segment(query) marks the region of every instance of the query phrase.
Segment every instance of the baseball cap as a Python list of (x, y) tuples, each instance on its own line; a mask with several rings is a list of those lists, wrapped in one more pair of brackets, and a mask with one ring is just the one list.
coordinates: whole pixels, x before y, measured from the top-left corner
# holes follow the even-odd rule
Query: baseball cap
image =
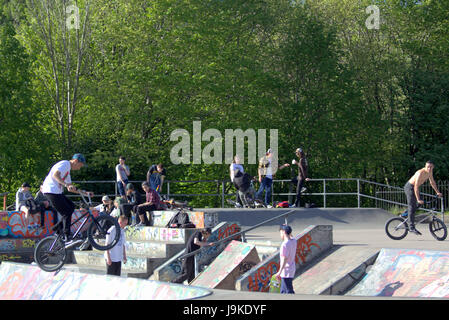
[(297, 148), (295, 152), (298, 153), (298, 152), (301, 153), (303, 152), (302, 148)]
[(129, 189), (134, 190), (134, 185), (132, 183), (128, 183), (126, 186), (126, 190), (131, 190)]
[(269, 148), (266, 153), (269, 154), (267, 153), (272, 153), (272, 149), (270, 148)]
[(279, 230), (284, 230), (287, 235), (290, 235), (292, 231), (292, 228), (290, 226), (286, 225), (281, 225)]
[(77, 153), (73, 155), (72, 159), (75, 160), (75, 159), (83, 163), (84, 164), (86, 164), (86, 160), (83, 154), (79, 153)]
[(22, 184), (22, 188), (27, 187), (31, 188), (32, 187), (28, 184), (30, 183), (25, 182)]
[(108, 201), (111, 199), (106, 195), (102, 197), (102, 201)]

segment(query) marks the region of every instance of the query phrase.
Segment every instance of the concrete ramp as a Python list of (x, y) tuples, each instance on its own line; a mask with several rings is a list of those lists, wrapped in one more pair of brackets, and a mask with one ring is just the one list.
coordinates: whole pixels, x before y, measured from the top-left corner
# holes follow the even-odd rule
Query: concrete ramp
[(294, 279), (293, 284), (294, 290), (296, 294), (333, 295), (338, 295), (342, 294), (355, 283), (363, 277), (368, 267), (373, 264), (379, 252), (379, 249), (373, 248), (368, 248), (361, 246), (335, 246), (331, 249), (329, 254), (326, 254), (312, 265), (304, 272)]
[(5, 300), (124, 300), (184, 300), (205, 297), (213, 292), (207, 289), (162, 282), (102, 275), (96, 275), (74, 272), (63, 269), (56, 274), (42, 271), (39, 267), (31, 265), (8, 262), (3, 262), (0, 266), (0, 299)]
[(192, 281), (192, 285), (210, 288), (234, 290), (236, 281), (240, 276), (260, 262), (260, 259), (254, 245), (233, 240), (215, 260), (200, 274)]
[(428, 251), (404, 249), (382, 249), (374, 265), (361, 282), (346, 294), (350, 296), (381, 296), (386, 297), (390, 296), (399, 297), (449, 297), (449, 252), (437, 251)]

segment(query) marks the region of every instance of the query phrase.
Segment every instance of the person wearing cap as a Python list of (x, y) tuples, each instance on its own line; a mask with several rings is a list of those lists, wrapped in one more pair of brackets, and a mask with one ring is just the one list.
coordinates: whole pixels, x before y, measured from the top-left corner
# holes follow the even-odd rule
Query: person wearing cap
[(121, 214), (126, 216), (128, 217), (128, 221), (130, 224), (132, 216), (132, 212), (136, 213), (137, 206), (143, 202), (141, 194), (137, 191), (132, 183), (128, 183), (126, 186), (126, 194), (125, 203), (120, 205)]
[[(267, 207), (271, 207), (270, 205), (271, 201), (272, 185), (274, 173), (272, 162), (273, 155), (271, 147), (259, 161), (258, 173), (260, 185), (259, 189), (255, 195), (257, 199), (262, 199), (262, 194), (265, 189), (265, 200), (264, 202)], [(286, 167), (289, 167), (289, 164), (284, 164), (277, 169), (281, 170)]]
[(297, 148), (295, 152), (296, 156), (299, 158), (299, 162), (295, 159), (292, 160), (292, 165), (296, 165), (298, 168), (298, 173), (297, 177), (293, 180), (297, 184), (296, 195), (296, 199), (294, 204), (292, 205), (295, 207), (300, 207), (301, 192), (303, 192), (305, 188), (304, 187), (305, 181), (309, 181), (308, 174), (308, 162), (302, 148)]
[(24, 182), (21, 186), (16, 193), (16, 210), (20, 212), (24, 212), (27, 224), (27, 225), (31, 225), (33, 218), (32, 220), (31, 214), (34, 213), (33, 209), (36, 210), (37, 208), (37, 204), (36, 204), (32, 195), (30, 191), (31, 186), (26, 182)]
[[(118, 219), (120, 215), (122, 215), (120, 207), (122, 204), (126, 203), (126, 200), (123, 198), (119, 196), (114, 199), (113, 206), (114, 206), (112, 212), (109, 214), (113, 217)], [(129, 224), (129, 221), (128, 222)]]
[(121, 196), (124, 197), (126, 196), (126, 186), (128, 183), (128, 176), (130, 175), (130, 171), (129, 167), (125, 164), (125, 157), (121, 156), (119, 158), (119, 164), (117, 164), (115, 168), (116, 174), (116, 178), (118, 191)]
[(42, 192), (50, 202), (53, 208), (55, 208), (63, 217), (63, 231), (67, 242), (70, 238), (70, 229), (72, 213), (75, 211), (75, 204), (62, 193), (66, 187), (69, 192), (80, 194), (80, 193), (93, 196), (93, 193), (77, 189), (72, 183), (70, 174), (72, 170), (79, 170), (86, 165), (85, 157), (79, 153), (75, 153), (71, 160), (62, 160), (53, 165), (45, 179), (42, 186)]
[(297, 242), (292, 236), (292, 228), (287, 225), (281, 225), (279, 229), (282, 242), (280, 249), (280, 264), (278, 272), (274, 275), (279, 279), (281, 279), (281, 289), (280, 293), (290, 294), (294, 294), (293, 283), (293, 279), (295, 275), (296, 269), (295, 258), (296, 256)]
[(101, 214), (104, 213), (108, 215), (110, 215), (110, 214), (114, 208), (112, 201), (109, 197), (109, 196), (106, 195), (102, 197), (102, 203), (94, 208), (95, 209)]

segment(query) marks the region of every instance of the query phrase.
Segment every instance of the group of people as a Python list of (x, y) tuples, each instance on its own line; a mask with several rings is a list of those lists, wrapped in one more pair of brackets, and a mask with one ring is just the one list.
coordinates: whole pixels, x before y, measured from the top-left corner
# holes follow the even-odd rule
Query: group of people
[[(119, 163), (116, 167), (118, 185), (123, 185), (123, 192), (119, 186), (121, 196), (116, 198), (113, 205), (108, 196), (102, 197), (102, 203), (97, 208), (101, 214), (108, 214), (118, 218), (121, 230), (111, 230), (111, 239), (114, 232), (122, 232), (121, 240), (115, 247), (105, 252), (105, 258), (108, 268), (108, 274), (120, 275), (121, 262), (126, 263), (125, 237), (123, 229), (128, 224), (132, 214), (140, 220), (139, 225), (146, 225), (151, 224), (145, 212), (159, 209), (160, 198), (158, 193), (165, 177), (165, 170), (162, 165), (151, 166), (147, 175), (147, 181), (142, 182), (142, 188), (145, 192), (145, 202), (132, 184), (127, 180), (130, 173), (129, 167), (125, 165), (125, 159), (120, 156)], [(25, 212), (28, 221), (33, 213), (41, 212), (41, 227), (44, 227), (44, 211), (49, 210), (60, 213), (62, 218), (65, 241), (70, 241), (71, 237), (70, 232), (71, 216), (75, 209), (75, 204), (63, 194), (64, 188), (73, 193), (80, 193), (93, 196), (93, 193), (77, 189), (72, 183), (70, 174), (71, 170), (80, 170), (86, 163), (85, 157), (81, 153), (76, 153), (71, 160), (63, 160), (58, 162), (51, 168), (35, 198), (32, 197), (29, 183), (23, 183), (16, 195), (16, 209)], [(442, 196), (436, 185), (433, 176), (434, 162), (428, 161), (423, 168), (419, 170), (409, 179), (404, 187), (408, 205), (408, 212), (410, 216), (410, 231), (419, 235), (414, 223), (415, 213), (419, 204), (423, 204), (418, 188), (428, 179), (438, 196)], [(283, 241), (280, 252), (280, 267), (276, 276), (282, 279), (281, 292), (286, 293), (293, 293), (292, 280), (295, 272), (294, 257), (296, 250), (296, 244), (291, 235), (291, 226), (281, 226), (280, 234)], [(261, 185), (255, 196), (260, 198), (265, 189), (265, 199), (265, 203), (269, 205), (271, 196), (271, 187), (274, 174), (272, 164), (272, 153), (270, 148), (264, 157), (259, 160), (258, 178)], [(302, 149), (298, 148), (295, 152), (298, 158), (293, 160), (292, 165), (298, 166), (296, 206), (300, 207), (300, 196), (301, 190), (307, 180), (308, 165)], [(188, 242), (188, 252), (193, 251), (202, 246), (211, 245), (207, 240), (211, 233), (210, 229), (195, 233)], [(181, 282), (186, 279), (191, 280), (194, 274), (192, 258), (184, 262), (182, 275), (175, 282)], [(234, 183), (239, 172), (245, 172), (239, 158), (235, 156), (234, 161), (230, 168), (231, 179)], [(279, 170), (291, 166), (289, 164), (280, 165)]]
[[(258, 191), (254, 193), (255, 198), (261, 200), (263, 199), (264, 203), (268, 208), (273, 207), (270, 205), (271, 201), (273, 178), (275, 175), (276, 171), (273, 165), (273, 153), (271, 149), (268, 149), (265, 155), (260, 158), (258, 168), (258, 180), (260, 184)], [(310, 180), (308, 176), (308, 161), (302, 148), (296, 148), (295, 153), (297, 159), (293, 159), (291, 165), (286, 163), (278, 167), (277, 170), (281, 170), (292, 165), (297, 167), (297, 176), (292, 180), (296, 185), (296, 199), (291, 205), (291, 207), (301, 207), (301, 194), (304, 190), (304, 186), (305, 182)], [(230, 178), (237, 190), (245, 192), (249, 189), (249, 181), (251, 179), (248, 173), (245, 173), (243, 166), (238, 155), (236, 155), (230, 167)], [(237, 192), (236, 200), (240, 206), (244, 206), (244, 199), (240, 196), (241, 192)], [(264, 190), (266, 195), (263, 197)]]
[[(151, 188), (155, 190), (159, 195), (161, 191), (164, 181), (166, 177), (166, 170), (162, 163), (151, 165), (148, 170), (146, 176), (146, 180)], [(126, 196), (126, 189), (129, 182), (128, 178), (131, 174), (129, 166), (125, 164), (126, 160), (124, 156), (119, 156), (119, 162), (115, 168), (118, 193), (122, 197)]]

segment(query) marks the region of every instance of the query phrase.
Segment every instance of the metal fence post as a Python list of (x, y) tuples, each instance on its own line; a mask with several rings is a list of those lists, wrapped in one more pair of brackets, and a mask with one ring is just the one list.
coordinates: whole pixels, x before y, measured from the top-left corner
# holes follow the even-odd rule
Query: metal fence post
[(167, 200), (171, 199), (170, 198), (170, 181), (167, 181), (167, 185), (166, 183), (167, 187)]
[(326, 207), (326, 179), (323, 179), (323, 205), (325, 209)]
[(225, 182), (223, 179), (222, 184), (222, 206), (220, 207), (224, 208), (225, 198)]
[(358, 201), (357, 199), (358, 203), (358, 208), (360, 208), (360, 181), (361, 180), (357, 179), (357, 193)]

